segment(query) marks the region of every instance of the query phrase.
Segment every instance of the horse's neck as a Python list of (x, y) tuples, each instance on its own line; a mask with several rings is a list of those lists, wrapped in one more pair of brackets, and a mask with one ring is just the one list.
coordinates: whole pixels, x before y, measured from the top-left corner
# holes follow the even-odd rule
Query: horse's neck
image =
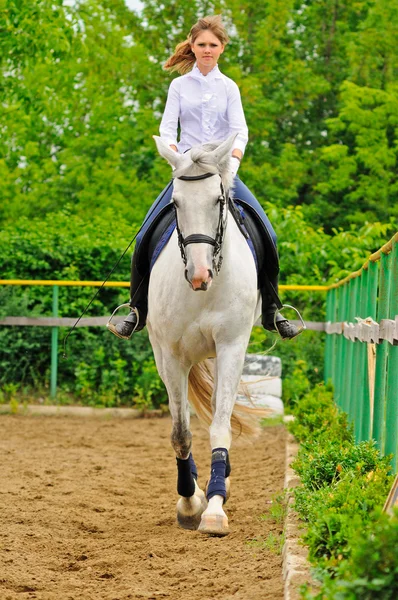
[(222, 254), (225, 259), (232, 255), (237, 248), (244, 248), (248, 245), (234, 218), (230, 211), (229, 211), (227, 224), (223, 246), (222, 250)]

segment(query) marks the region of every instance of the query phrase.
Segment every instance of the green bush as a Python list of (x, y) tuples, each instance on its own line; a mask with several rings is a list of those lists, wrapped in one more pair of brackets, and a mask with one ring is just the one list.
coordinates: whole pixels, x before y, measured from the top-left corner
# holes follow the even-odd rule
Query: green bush
[(357, 476), (363, 475), (372, 471), (378, 466), (388, 464), (388, 458), (381, 458), (378, 450), (373, 440), (364, 442), (356, 445), (351, 442), (341, 443), (339, 439), (330, 438), (330, 430), (325, 436), (314, 440), (309, 440), (301, 445), (297, 459), (293, 462), (292, 466), (299, 475), (306, 488), (316, 490), (322, 487), (330, 485), (340, 479), (342, 475), (348, 471), (355, 471)]
[(331, 390), (328, 386), (320, 385), (312, 389), (298, 402), (294, 406), (293, 413), (296, 418), (289, 427), (294, 436), (301, 442), (314, 441), (320, 438), (325, 437), (342, 443), (346, 441), (352, 443), (353, 439), (352, 427), (349, 426), (346, 414), (339, 411), (333, 400), (333, 395)]
[(378, 521), (372, 523), (372, 527), (365, 532), (360, 528), (352, 533), (352, 546), (350, 560), (341, 560), (338, 572), (338, 577), (327, 576), (322, 587), (322, 591), (316, 596), (305, 594), (305, 598), (315, 598), (319, 600), (395, 600), (398, 596), (398, 512), (392, 517), (384, 514), (379, 515)]
[[(331, 392), (323, 386), (317, 386), (304, 398), (297, 402), (293, 410), (296, 420), (289, 425), (289, 429), (301, 442), (299, 453), (292, 466), (300, 476), (303, 485), (295, 490), (295, 508), (306, 523), (306, 532), (303, 539), (309, 548), (309, 557), (315, 568), (315, 574), (321, 581), (320, 591), (315, 596), (307, 589), (303, 590), (304, 597), (319, 600), (393, 598), (396, 591), (395, 575), (397, 567), (396, 559), (397, 543), (396, 521), (390, 521), (380, 514), (392, 482), (390, 457), (381, 457), (374, 440), (356, 444), (345, 414), (339, 411), (334, 403)], [(370, 572), (359, 563), (364, 555), (369, 556)], [(393, 540), (383, 548), (387, 530), (391, 532)]]
[(383, 505), (391, 482), (388, 467), (381, 466), (364, 476), (359, 476), (355, 471), (346, 473), (342, 478), (332, 486), (326, 486), (312, 493), (306, 487), (296, 491), (296, 507), (300, 514), (307, 522), (307, 531), (304, 538), (310, 549), (309, 555), (311, 560), (331, 572), (336, 570), (341, 560), (349, 557), (354, 546), (353, 538), (358, 530), (364, 531), (368, 525), (372, 526), (378, 517), (378, 512)]

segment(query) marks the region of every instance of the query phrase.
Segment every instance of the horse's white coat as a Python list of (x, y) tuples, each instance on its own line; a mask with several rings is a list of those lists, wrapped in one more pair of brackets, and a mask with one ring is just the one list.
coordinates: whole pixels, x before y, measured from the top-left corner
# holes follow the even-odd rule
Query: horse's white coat
[[(222, 447), (229, 449), (231, 442), (230, 420), (237, 393), (251, 330), (260, 313), (260, 299), (257, 287), (257, 275), (254, 261), (247, 243), (230, 214), (222, 251), (223, 261), (219, 275), (215, 275), (207, 291), (194, 291), (185, 278), (184, 267), (175, 232), (159, 257), (152, 270), (149, 286), (148, 330), (158, 370), (168, 392), (170, 410), (173, 422), (172, 445), (178, 457), (187, 458), (191, 448), (191, 435), (189, 430), (188, 377), (191, 366), (210, 357), (216, 357), (216, 379), (213, 400), (213, 421), (210, 428), (211, 449)], [(178, 204), (178, 221), (185, 237), (196, 232), (215, 237), (219, 214), (220, 177), (216, 175), (204, 180), (187, 182), (175, 178), (173, 196)], [(226, 189), (230, 187), (232, 179), (229, 169), (229, 162), (234, 136), (208, 153), (195, 150), (181, 156), (173, 151), (159, 138), (155, 138), (160, 153), (175, 169), (174, 175), (195, 175), (207, 172), (220, 173)], [(212, 266), (212, 246), (205, 244), (191, 244), (186, 247), (188, 275), (190, 279), (196, 274), (204, 280)], [(224, 515), (221, 496), (214, 496), (204, 514)], [(200, 156), (196, 163), (191, 159)]]

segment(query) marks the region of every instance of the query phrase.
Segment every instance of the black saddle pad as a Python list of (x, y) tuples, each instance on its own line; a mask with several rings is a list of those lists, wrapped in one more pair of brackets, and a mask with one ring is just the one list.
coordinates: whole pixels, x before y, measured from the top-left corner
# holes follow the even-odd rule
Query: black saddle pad
[(257, 258), (258, 266), (258, 272), (259, 280), (263, 281), (263, 273), (265, 272), (269, 280), (273, 281), (277, 278), (279, 271), (279, 259), (277, 250), (270, 233), (267, 228), (265, 223), (261, 219), (254, 209), (243, 201), (239, 200), (235, 205), (239, 211), (243, 227), (247, 232), (253, 244)]

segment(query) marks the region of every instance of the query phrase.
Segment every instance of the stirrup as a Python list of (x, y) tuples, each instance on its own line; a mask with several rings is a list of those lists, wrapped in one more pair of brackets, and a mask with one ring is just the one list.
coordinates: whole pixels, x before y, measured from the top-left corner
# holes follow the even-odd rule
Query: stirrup
[[(275, 311), (274, 318), (274, 325), (276, 332), (279, 336), (282, 341), (290, 340), (295, 338), (299, 336), (305, 329), (306, 331), (306, 325), (300, 313), (296, 308), (292, 306), (287, 304), (283, 304), (282, 308)], [(289, 308), (295, 311), (295, 312), (298, 316), (301, 322), (301, 328), (299, 325), (299, 329), (297, 334), (290, 338), (283, 338), (279, 332), (279, 331), (276, 324), (277, 314), (282, 314), (281, 311), (286, 308)]]
[[(113, 333), (116, 336), (121, 339), (130, 339), (135, 332), (139, 324), (140, 319), (139, 318), (139, 312), (135, 307), (131, 307), (130, 303), (124, 303), (116, 308), (111, 315), (106, 325), (107, 329)], [(137, 322), (130, 336), (123, 336), (117, 332), (115, 325), (112, 321), (115, 314), (123, 307), (128, 307), (131, 311), (135, 312), (137, 318)]]

